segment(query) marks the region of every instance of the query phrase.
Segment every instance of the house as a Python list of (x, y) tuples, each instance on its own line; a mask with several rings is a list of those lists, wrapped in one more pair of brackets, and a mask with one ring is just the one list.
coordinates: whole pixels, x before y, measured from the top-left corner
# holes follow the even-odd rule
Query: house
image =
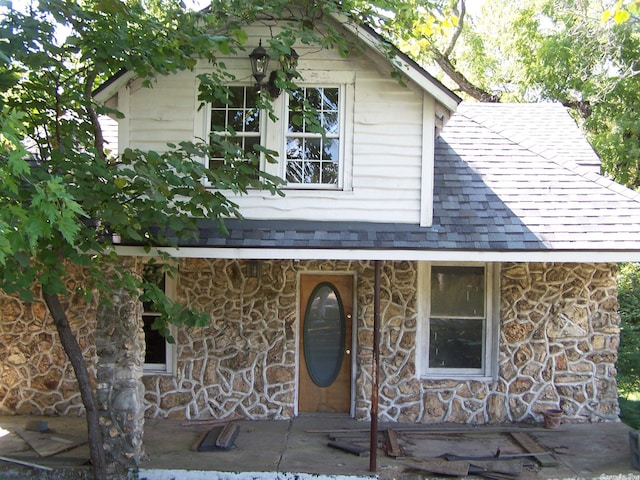
[[(215, 223), (202, 219), (199, 239), (166, 250), (174, 256), (180, 273), (171, 279), (144, 265), (148, 251), (123, 243), (116, 246), (124, 261), (154, 280), (175, 299), (210, 313), (210, 327), (177, 329), (173, 345), (147, 330), (144, 372), (131, 363), (108, 381), (125, 378), (131, 391), (142, 381), (146, 417), (280, 419), (308, 412), (335, 412), (366, 420), (371, 414), (373, 384), (378, 385), (377, 412), (382, 420), (429, 423), (452, 422), (476, 424), (541, 421), (543, 409), (560, 408), (568, 422), (617, 420), (616, 360), (619, 337), (616, 286), (616, 262), (640, 260), (640, 196), (599, 174), (599, 160), (565, 109), (557, 104), (478, 104), (464, 102), (400, 52), (394, 57), (407, 85), (390, 77), (388, 60), (376, 47), (382, 40), (366, 27), (340, 24), (346, 35), (361, 37), (366, 53), (346, 60), (334, 52), (296, 44), (302, 95), (315, 102), (328, 130), (325, 137), (290, 121), (300, 100), (282, 93), (273, 103), (279, 120), (267, 118), (236, 128), (241, 142), (258, 142), (278, 152), (278, 162), (260, 167), (287, 180), (283, 198), (255, 191), (234, 198), (245, 218), (227, 220), (228, 235), (220, 234)], [(231, 86), (236, 102), (199, 107), (196, 76), (209, 68), (203, 61), (193, 71), (160, 78), (153, 89), (143, 88), (142, 81), (125, 72), (104, 85), (96, 97), (125, 114), (118, 122), (118, 148), (160, 149), (186, 138), (207, 138), (212, 124), (229, 121), (252, 109), (256, 90), (248, 56), (229, 59), (237, 79)], [(83, 408), (72, 376), (41, 302), (25, 305), (2, 295), (0, 413), (78, 414)], [(87, 357), (94, 359), (99, 397), (106, 380), (100, 378), (101, 336), (97, 307), (73, 298), (67, 308)], [(249, 45), (257, 47), (273, 26), (266, 24), (249, 28)], [(138, 339), (138, 322), (122, 319), (122, 339)], [(108, 405), (141, 407), (124, 394)], [(134, 341), (123, 342), (131, 359), (139, 350)], [(146, 309), (141, 315), (147, 327), (156, 313)], [(71, 272), (69, 283), (82, 282), (82, 272)], [(379, 337), (379, 364), (376, 368), (374, 341)]]

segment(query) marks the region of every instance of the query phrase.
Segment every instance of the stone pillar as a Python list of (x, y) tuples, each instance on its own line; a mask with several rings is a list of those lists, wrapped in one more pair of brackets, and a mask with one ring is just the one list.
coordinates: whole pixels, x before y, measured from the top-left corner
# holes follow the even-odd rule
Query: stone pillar
[(96, 393), (103, 436), (108, 479), (127, 479), (129, 470), (137, 467), (144, 453), (143, 443), (144, 407), (143, 401), (144, 391), (142, 379), (145, 349), (144, 334), (142, 324), (142, 306), (136, 297), (132, 297), (127, 291), (122, 289), (113, 291), (110, 304), (100, 306), (97, 313), (96, 344), (98, 359)]

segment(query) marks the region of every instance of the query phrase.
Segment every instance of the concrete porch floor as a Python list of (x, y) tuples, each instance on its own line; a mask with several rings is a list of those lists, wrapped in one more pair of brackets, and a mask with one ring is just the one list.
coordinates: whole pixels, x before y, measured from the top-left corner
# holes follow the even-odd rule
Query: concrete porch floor
[[(213, 427), (210, 423), (180, 420), (146, 419), (144, 437), (146, 457), (140, 466), (139, 478), (150, 480), (254, 479), (259, 478), (298, 479), (307, 477), (377, 477), (383, 479), (413, 479), (439, 476), (412, 469), (420, 459), (437, 457), (446, 453), (477, 456), (492, 456), (500, 448), (500, 458), (521, 455), (524, 451), (507, 432), (514, 431), (527, 433), (558, 460), (557, 466), (541, 466), (529, 458), (525, 459), (525, 466), (518, 478), (525, 480), (579, 478), (601, 478), (640, 479), (640, 471), (633, 468), (629, 440), (630, 428), (621, 423), (563, 424), (552, 430), (534, 426), (517, 425), (511, 426), (426, 425), (380, 424), (379, 429), (389, 427), (398, 431), (398, 440), (403, 452), (403, 457), (390, 458), (381, 447), (377, 452), (377, 472), (369, 471), (369, 456), (359, 456), (329, 447), (329, 431), (339, 431), (351, 437), (345, 440), (358, 443), (368, 438), (369, 423), (332, 415), (298, 416), (292, 420), (274, 421), (235, 421), (239, 427), (239, 433), (231, 449), (211, 452), (196, 452), (191, 448), (200, 436)], [(71, 478), (70, 472), (87, 471), (88, 449), (86, 443), (51, 456), (41, 457), (23, 438), (25, 429), (36, 430), (40, 421), (46, 422), (51, 433), (82, 439), (86, 437), (86, 425), (83, 417), (48, 417), (0, 416), (0, 456), (61, 470), (61, 476), (0, 460), (0, 478), (4, 480), (32, 478)]]

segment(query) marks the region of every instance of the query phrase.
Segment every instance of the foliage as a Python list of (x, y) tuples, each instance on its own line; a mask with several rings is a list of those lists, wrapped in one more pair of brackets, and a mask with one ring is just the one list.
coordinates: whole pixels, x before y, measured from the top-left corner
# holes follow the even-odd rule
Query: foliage
[(625, 396), (640, 391), (640, 263), (628, 263), (620, 266), (618, 277), (618, 296), (621, 325), (619, 355), (617, 366), (618, 374), (618, 385), (622, 395)]
[(640, 429), (640, 400), (623, 397), (619, 397), (619, 401), (621, 414), (620, 415), (621, 420), (627, 425), (634, 429)]
[[(596, 0), (520, 0), (512, 2), (486, 0), (482, 7), (463, 17), (465, 1), (442, 1), (440, 18), (460, 18), (447, 30), (434, 31), (420, 39), (416, 36), (408, 42), (420, 42), (420, 60), (434, 62), (449, 76), (442, 79), (451, 87), (482, 101), (557, 101), (570, 108), (602, 160), (604, 170), (613, 180), (634, 188), (640, 187), (640, 99), (636, 92), (640, 91), (640, 72), (636, 61), (640, 50), (640, 24), (636, 17), (637, 2), (612, 2), (609, 10)], [(609, 11), (611, 19), (603, 22), (604, 11)], [(618, 12), (629, 12), (629, 18)]]
[(637, 21), (640, 17), (640, 3), (636, 0), (617, 0), (612, 8), (603, 11), (602, 22), (613, 21), (618, 24), (630, 21)]

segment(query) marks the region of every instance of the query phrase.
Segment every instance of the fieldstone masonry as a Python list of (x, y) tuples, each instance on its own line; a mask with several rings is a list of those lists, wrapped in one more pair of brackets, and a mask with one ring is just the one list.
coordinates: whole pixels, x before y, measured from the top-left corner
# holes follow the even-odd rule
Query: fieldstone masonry
[(143, 373), (145, 346), (142, 318), (142, 306), (136, 297), (131, 297), (125, 290), (116, 290), (108, 304), (103, 303), (98, 307), (96, 327), (96, 343), (98, 358), (96, 395), (106, 460), (107, 472), (110, 478), (125, 478), (129, 468), (137, 466), (144, 453), (143, 442), (144, 411), (143, 402), (144, 393), (141, 378)]
[[(82, 415), (84, 409), (73, 369), (67, 358), (40, 292), (36, 289), (34, 296), (36, 300), (32, 303), (24, 303), (0, 291), (0, 414), (49, 415)], [(61, 300), (69, 319), (71, 327), (88, 362), (90, 375), (95, 376), (96, 356), (94, 334), (97, 303), (86, 303), (81, 293), (75, 293), (76, 287), (85, 284), (84, 272), (80, 270), (68, 270), (67, 288), (74, 294)]]
[[(455, 422), (462, 423), (533, 422), (542, 421), (541, 411), (547, 408), (562, 408), (566, 421), (597, 421), (617, 419), (618, 411), (615, 364), (619, 337), (615, 275), (616, 264), (506, 263), (500, 266), (500, 323), (497, 378), (485, 380), (434, 380), (417, 378), (415, 361), (417, 344), (417, 262), (383, 262), (381, 285), (381, 359), (380, 418), (408, 422)], [(255, 419), (288, 418), (295, 414), (296, 390), (298, 279), (301, 273), (341, 272), (355, 275), (357, 359), (355, 411), (357, 418), (368, 418), (370, 405), (373, 308), (373, 261), (261, 261), (262, 273), (259, 278), (247, 278), (244, 260), (182, 259), (179, 267), (178, 300), (208, 311), (213, 321), (207, 328), (181, 328), (177, 333), (177, 371), (175, 375), (143, 375), (147, 417), (198, 418), (240, 416)], [(37, 352), (40, 335), (56, 343), (47, 324), (30, 313), (34, 307), (23, 305), (6, 296), (1, 296), (0, 307), (3, 317), (0, 339), (2, 370), (0, 389), (0, 413), (75, 413), (71, 406), (78, 397), (66, 391), (56, 392), (64, 386), (59, 380), (33, 390), (31, 380), (39, 374), (32, 368), (20, 367), (20, 356)], [(51, 355), (50, 370), (66, 372), (68, 368), (60, 356)], [(51, 398), (57, 398), (55, 411), (48, 410)], [(30, 331), (27, 342), (19, 343), (22, 333)]]

